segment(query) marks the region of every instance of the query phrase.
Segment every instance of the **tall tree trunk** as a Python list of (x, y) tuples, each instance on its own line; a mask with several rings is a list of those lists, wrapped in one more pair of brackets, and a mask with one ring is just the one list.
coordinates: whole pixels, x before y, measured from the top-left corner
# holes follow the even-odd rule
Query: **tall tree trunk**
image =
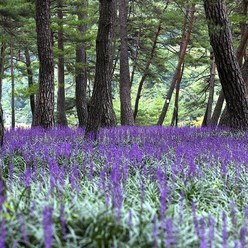
[(4, 59), (5, 55), (4, 54), (6, 47), (5, 43), (3, 42), (1, 43), (0, 54), (0, 102), (1, 104), (2, 96), (2, 84), (3, 80), (4, 68)]
[[(25, 52), (26, 67), (28, 79), (28, 86), (31, 87), (33, 86), (33, 71), (32, 71), (30, 55), (28, 50), (26, 47)], [(34, 120), (35, 106), (35, 96), (34, 94), (30, 94), (30, 104), (32, 115), (32, 124)]]
[[(87, 122), (85, 137), (87, 138), (91, 136), (91, 133), (93, 133), (94, 138), (97, 138), (97, 134), (104, 118), (104, 124), (109, 127), (115, 125), (115, 119), (112, 118), (113, 109), (112, 102), (112, 98), (109, 94), (111, 91), (110, 67), (110, 63), (112, 63), (111, 50), (111, 41), (110, 36), (112, 25), (112, 16), (114, 13), (114, 0), (100, 0), (100, 13), (98, 31), (96, 41), (96, 64), (95, 79), (92, 97), (90, 102), (89, 109), (89, 114)], [(105, 119), (108, 115), (108, 120)]]
[(223, 0), (204, 0), (204, 6), (208, 22), (210, 41), (216, 60), (216, 64), (218, 69), (220, 80), (224, 94), (227, 104), (227, 110), (230, 116), (230, 128), (237, 130), (247, 130), (248, 126), (248, 105), (245, 96), (245, 83), (242, 77), (241, 71), (236, 58), (235, 54), (232, 40), (232, 36), (226, 12), (226, 7)]
[(111, 23), (109, 38), (109, 61), (110, 59), (109, 66), (109, 70), (108, 75), (109, 75), (107, 91), (107, 97), (104, 106), (103, 105), (104, 109), (102, 116), (101, 123), (101, 127), (108, 127), (115, 126), (116, 124), (116, 118), (113, 106), (112, 97), (112, 77), (114, 73), (113, 63), (115, 55), (115, 46), (116, 34), (115, 29), (117, 18), (116, 19), (117, 14), (117, 10), (116, 1), (112, 0), (112, 12), (110, 21)]
[[(246, 49), (248, 37), (248, 28), (246, 22), (241, 21), (243, 22), (240, 23), (241, 39), (239, 45), (236, 52), (237, 60), (239, 64), (240, 68), (242, 66), (243, 58), (244, 58), (246, 53)], [(225, 97), (224, 96), (223, 90), (221, 90), (217, 103), (219, 103), (219, 105), (216, 105), (217, 110), (213, 112), (216, 113), (216, 114), (212, 123), (210, 124), (213, 125), (217, 125), (219, 120), (220, 116), (221, 116), (221, 124), (223, 127), (224, 125), (228, 126), (228, 116), (226, 116), (224, 117), (223, 115), (227, 115), (228, 113), (226, 109), (223, 110), (222, 116), (220, 111), (221, 111), (224, 102), (225, 101), (221, 99)], [(242, 10), (240, 11), (243, 16), (247, 16), (247, 12), (248, 2), (247, 0), (243, 0), (242, 3)], [(245, 79), (246, 84), (246, 88), (248, 85), (248, 81), (247, 83)], [(226, 119), (227, 121), (227, 123), (223, 123)], [(217, 113), (219, 114), (217, 117)]]
[(41, 126), (47, 128), (54, 126), (54, 62), (52, 42), (52, 34), (50, 26), (51, 19), (50, 16), (50, 0), (36, 0), (36, 20), (37, 40), (38, 54), (40, 63), (39, 70), (39, 90), (36, 104), (34, 126)]
[(10, 47), (10, 56), (11, 62), (10, 60), (11, 68), (10, 66), (11, 72), (11, 114), (12, 112), (11, 117), (11, 126), (14, 130), (15, 126), (15, 88), (14, 71), (14, 66), (13, 55), (14, 57), (13, 52), (13, 44), (11, 44)]
[(64, 61), (64, 41), (63, 20), (63, 0), (57, 0), (57, 5), (58, 9), (57, 13), (58, 19), (58, 48), (59, 52), (58, 61), (58, 82), (57, 103), (57, 124), (62, 126), (66, 126), (68, 125), (66, 116), (65, 99), (65, 82)]
[(179, 104), (179, 100), (180, 86), (184, 70), (184, 65), (183, 63), (180, 73), (180, 77), (178, 81), (177, 82), (176, 87), (176, 91), (175, 100), (174, 109), (172, 117), (171, 126), (173, 126), (177, 127), (178, 125), (178, 120)]
[(211, 66), (210, 72), (209, 87), (209, 93), (207, 106), (203, 121), (202, 126), (209, 126), (210, 124), (212, 112), (212, 107), (213, 103), (214, 93), (215, 79), (216, 69), (215, 58), (213, 54), (211, 54), (212, 61)]
[[(76, 79), (75, 77), (76, 85), (76, 106), (78, 119), (79, 123), (79, 127), (85, 127), (87, 122), (88, 115), (87, 104), (87, 98), (86, 94), (87, 84), (87, 70), (86, 65), (87, 61), (86, 50), (84, 42), (81, 41), (77, 43), (76, 52)], [(87, 16), (85, 12), (79, 11), (78, 10), (77, 17), (78, 15), (78, 20), (80, 23), (78, 26), (78, 30), (81, 36), (83, 37), (86, 33), (87, 29), (87, 25), (82, 23), (86, 18)], [(87, 4), (87, 0), (84, 0), (83, 4), (80, 5), (82, 5), (86, 8)]]
[(175, 86), (177, 82), (180, 77), (181, 68), (183, 63), (187, 48), (188, 44), (190, 40), (191, 31), (192, 31), (194, 17), (195, 9), (195, 4), (193, 4), (187, 11), (185, 17), (185, 19), (183, 28), (181, 41), (179, 54), (178, 61), (178, 62), (175, 73), (173, 77), (171, 85), (167, 93), (166, 99), (161, 113), (158, 120), (157, 125), (162, 125), (165, 117), (168, 110), (171, 99)]
[(3, 112), (1, 102), (0, 103), (0, 148), (3, 144), (4, 130), (4, 125), (3, 116)]
[(160, 21), (154, 38), (152, 47), (150, 55), (148, 60), (147, 61), (142, 77), (139, 83), (139, 84), (135, 101), (134, 114), (134, 121), (136, 118), (138, 113), (139, 101), (141, 97), (141, 93), (142, 91), (143, 85), (148, 75), (150, 66), (154, 57), (157, 45), (159, 35), (161, 31), (162, 26), (162, 22)]
[(128, 52), (128, 43), (127, 22), (127, 13), (128, 11), (127, 4), (126, 0), (119, 0), (119, 8), (120, 30), (120, 39), (121, 43), (120, 50), (120, 91), (121, 113), (121, 125), (134, 125), (134, 118), (131, 105), (131, 90), (130, 73), (129, 69)]

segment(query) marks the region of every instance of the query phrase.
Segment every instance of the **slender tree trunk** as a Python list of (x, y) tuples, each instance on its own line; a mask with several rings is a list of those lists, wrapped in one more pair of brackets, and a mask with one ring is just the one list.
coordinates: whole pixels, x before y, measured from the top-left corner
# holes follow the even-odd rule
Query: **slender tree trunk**
[(64, 41), (63, 20), (63, 0), (57, 0), (58, 12), (57, 11), (58, 21), (58, 48), (59, 52), (58, 61), (58, 82), (57, 103), (57, 124), (62, 126), (66, 126), (68, 125), (66, 116), (65, 99), (65, 82), (64, 61)]
[(10, 50), (11, 64), (10, 62), (11, 66), (11, 114), (12, 112), (11, 119), (11, 126), (14, 130), (15, 126), (15, 87), (14, 70), (13, 51), (13, 44), (11, 44), (10, 46)]
[(1, 102), (0, 103), (0, 148), (3, 144), (4, 130), (4, 125), (3, 116), (3, 112)]
[(235, 130), (247, 130), (248, 126), (248, 106), (247, 101), (245, 97), (245, 83), (242, 77), (241, 71), (236, 58), (233, 45), (231, 32), (226, 12), (226, 7), (223, 0), (204, 0), (204, 6), (208, 23), (210, 40), (216, 60), (216, 64), (218, 69), (220, 80), (224, 94), (227, 104), (227, 110), (230, 116), (230, 127)]
[(214, 94), (215, 79), (216, 69), (215, 59), (213, 54), (211, 55), (212, 61), (210, 72), (209, 87), (209, 93), (207, 106), (203, 121), (202, 126), (210, 126), (211, 117), (212, 113), (212, 109)]
[[(25, 53), (26, 67), (28, 79), (28, 86), (31, 87), (33, 86), (33, 71), (32, 71), (30, 55), (28, 49), (25, 49)], [(30, 94), (30, 104), (32, 115), (32, 122), (33, 124), (35, 109), (35, 96), (34, 94)]]
[(85, 137), (88, 138), (93, 134), (93, 138), (97, 138), (97, 134), (104, 119), (104, 125), (110, 127), (115, 125), (115, 119), (112, 118), (113, 109), (112, 102), (112, 98), (109, 94), (111, 91), (110, 67), (110, 63), (112, 63), (111, 48), (112, 45), (110, 37), (112, 25), (112, 16), (114, 13), (114, 0), (100, 0), (100, 13), (98, 31), (96, 41), (96, 63), (95, 80), (92, 97), (90, 102), (89, 109), (89, 114), (87, 122)]
[(213, 114), (209, 123), (209, 126), (217, 126), (218, 124), (219, 119), (221, 114), (222, 107), (224, 102), (224, 94), (222, 90), (221, 91), (218, 98)]
[(184, 64), (183, 64), (181, 69), (180, 76), (180, 77), (176, 85), (176, 90), (175, 101), (173, 114), (171, 124), (171, 126), (173, 126), (177, 127), (178, 125), (178, 120), (179, 104), (179, 100), (180, 86), (184, 70)]
[(134, 77), (137, 65), (138, 65), (138, 59), (139, 51), (140, 35), (140, 30), (138, 33), (136, 48), (134, 57), (133, 61), (133, 65), (132, 68), (130, 81), (131, 87), (132, 87), (134, 79)]
[[(86, 94), (87, 84), (87, 71), (86, 62), (87, 64), (86, 48), (84, 42), (81, 41), (77, 43), (76, 54), (76, 79), (75, 77), (76, 83), (76, 104), (77, 114), (79, 122), (79, 127), (85, 127), (87, 122), (88, 115), (87, 104), (87, 98)], [(87, 29), (87, 25), (81, 23), (86, 20), (87, 15), (85, 12), (79, 11), (78, 10), (77, 17), (78, 15), (78, 20), (80, 23), (78, 26), (78, 30), (81, 36), (83, 37), (86, 33)], [(87, 7), (87, 2), (86, 0), (83, 2), (83, 6)]]
[(192, 29), (195, 10), (195, 4), (193, 4), (187, 11), (185, 18), (184, 26), (183, 28), (181, 42), (179, 54), (178, 62), (175, 73), (173, 77), (171, 85), (168, 92), (167, 91), (167, 96), (161, 113), (158, 120), (157, 125), (162, 125), (165, 117), (168, 110), (171, 99), (175, 86), (177, 82), (180, 77), (181, 68), (183, 63), (187, 48), (189, 42)]
[(143, 85), (148, 75), (150, 66), (154, 57), (157, 45), (159, 35), (161, 31), (162, 23), (160, 20), (156, 33), (155, 34), (155, 35), (151, 51), (149, 58), (147, 62), (141, 79), (139, 83), (139, 84), (135, 101), (134, 114), (134, 121), (136, 118), (138, 113), (139, 101), (141, 97), (141, 93), (142, 91)]
[(1, 44), (0, 53), (0, 102), (1, 104), (2, 96), (2, 84), (3, 80), (4, 68), (4, 57), (5, 57), (4, 53), (6, 48), (5, 43), (2, 42)]
[(134, 125), (134, 118), (131, 105), (131, 90), (130, 73), (129, 69), (128, 52), (128, 43), (127, 22), (127, 13), (128, 11), (127, 4), (126, 0), (119, 0), (119, 8), (120, 30), (120, 38), (121, 42), (120, 51), (120, 90), (121, 112), (121, 125)]
[(37, 40), (38, 54), (40, 63), (39, 70), (39, 90), (36, 103), (34, 126), (41, 126), (47, 128), (54, 126), (54, 62), (52, 42), (52, 34), (50, 26), (51, 19), (50, 14), (50, 0), (36, 0), (36, 20)]

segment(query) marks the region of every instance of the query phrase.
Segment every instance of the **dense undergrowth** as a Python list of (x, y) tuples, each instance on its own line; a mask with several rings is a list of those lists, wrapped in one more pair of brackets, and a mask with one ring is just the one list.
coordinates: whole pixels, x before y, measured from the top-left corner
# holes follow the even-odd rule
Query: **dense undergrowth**
[(175, 129), (158, 127), (134, 128), (121, 127), (110, 129), (102, 129), (98, 141), (87, 141), (83, 139), (84, 133), (83, 129), (71, 129), (57, 128), (50, 130), (34, 129), (26, 130), (20, 129), (7, 132), (4, 146), (1, 152), (2, 181), (0, 181), (0, 208), (1, 228), (0, 247), (114, 247), (118, 248), (133, 247), (247, 247), (248, 201), (248, 135), (243, 133), (231, 134), (226, 130), (183, 128)]

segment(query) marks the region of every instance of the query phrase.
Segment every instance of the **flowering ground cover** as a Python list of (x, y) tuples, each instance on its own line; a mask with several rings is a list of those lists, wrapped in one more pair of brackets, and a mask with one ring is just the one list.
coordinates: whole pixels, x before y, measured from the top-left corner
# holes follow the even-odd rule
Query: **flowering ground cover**
[(0, 181), (0, 247), (114, 247), (118, 248), (131, 247), (247, 247), (248, 224), (248, 134), (230, 134), (227, 129), (218, 131), (209, 129), (181, 128), (177, 129), (158, 127), (119, 127), (101, 130), (98, 141), (87, 141), (83, 139), (84, 131), (80, 129), (65, 129), (57, 128), (46, 131), (38, 128), (29, 130), (10, 130), (5, 137), (5, 143), (0, 155), (3, 180)]

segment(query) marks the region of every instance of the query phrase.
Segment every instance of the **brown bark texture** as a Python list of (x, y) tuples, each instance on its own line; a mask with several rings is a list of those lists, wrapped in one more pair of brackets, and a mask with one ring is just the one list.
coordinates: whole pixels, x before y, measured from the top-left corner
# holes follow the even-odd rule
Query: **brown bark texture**
[(226, 11), (226, 7), (223, 0), (209, 0), (211, 1), (204, 0), (204, 5), (206, 16), (208, 22), (210, 41), (215, 56), (217, 68), (218, 68), (219, 76), (222, 87), (227, 104), (227, 111), (229, 112), (230, 120), (230, 127), (235, 130), (246, 130), (248, 127), (248, 105), (245, 96), (245, 84), (235, 54), (232, 39), (231, 30), (229, 25)]
[[(87, 86), (87, 69), (86, 65), (87, 61), (86, 48), (84, 42), (81, 41), (77, 43), (76, 52), (76, 79), (75, 77), (76, 84), (76, 88), (75, 92), (76, 96), (76, 106), (78, 119), (79, 123), (79, 127), (85, 127), (87, 122), (88, 115), (87, 104), (86, 92)], [(86, 24), (81, 23), (87, 16), (86, 12), (78, 11), (77, 16), (78, 16), (78, 20), (80, 23), (78, 26), (78, 30), (80, 34), (82, 37), (86, 34), (87, 28)], [(86, 1), (85, 0), (83, 4), (86, 8)]]
[(188, 44), (189, 44), (191, 32), (193, 27), (193, 23), (195, 10), (195, 4), (191, 4), (193, 5), (189, 8), (188, 8), (186, 13), (183, 28), (181, 41), (179, 54), (178, 59), (178, 63), (169, 89), (160, 115), (158, 120), (157, 125), (162, 125), (165, 117), (167, 113), (173, 92), (177, 82), (179, 80), (182, 66), (186, 52)]
[(110, 0), (100, 0), (100, 14), (99, 18), (98, 31), (96, 41), (96, 62), (95, 79), (93, 91), (91, 99), (89, 106), (89, 113), (86, 128), (85, 138), (93, 136), (93, 138), (97, 138), (97, 134), (101, 126), (110, 127), (116, 125), (115, 119), (113, 116), (113, 111), (112, 98), (109, 92), (111, 92), (111, 78), (110, 63), (112, 63), (111, 48), (111, 40), (112, 16), (114, 12), (114, 1)]
[(63, 0), (57, 0), (57, 4), (58, 10), (57, 9), (58, 23), (58, 48), (59, 52), (58, 61), (58, 81), (57, 102), (57, 124), (63, 126), (67, 126), (68, 124), (66, 116), (65, 97), (65, 79), (64, 58), (64, 41), (63, 20)]
[(127, 13), (128, 15), (127, 1), (125, 0), (119, 0), (119, 10), (120, 32), (120, 39), (121, 43), (120, 48), (120, 91), (121, 113), (121, 125), (126, 125), (130, 126), (134, 125), (134, 118), (131, 105), (131, 89), (130, 74), (128, 56), (128, 43), (127, 20)]
[(52, 44), (52, 34), (50, 26), (51, 19), (50, 14), (50, 0), (36, 0), (36, 21), (37, 39), (38, 55), (40, 64), (39, 67), (39, 90), (36, 103), (34, 125), (36, 126), (40, 126), (44, 128), (48, 128), (54, 126), (54, 60)]

